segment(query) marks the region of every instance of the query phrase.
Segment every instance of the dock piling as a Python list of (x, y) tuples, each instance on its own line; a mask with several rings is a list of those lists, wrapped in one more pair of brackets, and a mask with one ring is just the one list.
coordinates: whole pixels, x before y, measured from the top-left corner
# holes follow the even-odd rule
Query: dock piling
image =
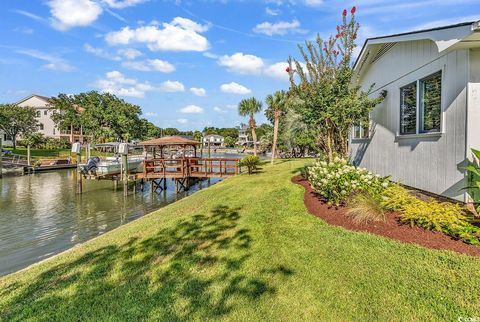
[(83, 192), (82, 175), (80, 172), (80, 167), (79, 167), (81, 163), (81, 153), (77, 153), (76, 155), (77, 163), (77, 169), (76, 173), (77, 179), (77, 192), (78, 194), (82, 194)]
[(122, 162), (123, 176), (124, 192), (124, 196), (127, 196), (128, 194), (128, 159), (127, 154), (123, 154), (125, 155), (122, 155)]
[(27, 147), (27, 164), (30, 168), (31, 164), (31, 151), (30, 144), (28, 144)]

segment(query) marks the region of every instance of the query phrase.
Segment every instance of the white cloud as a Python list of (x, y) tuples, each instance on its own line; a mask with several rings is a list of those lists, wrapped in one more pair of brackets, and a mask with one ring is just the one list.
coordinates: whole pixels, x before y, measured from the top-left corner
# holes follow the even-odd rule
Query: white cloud
[(219, 107), (214, 107), (213, 110), (219, 113), (226, 113), (227, 111)]
[(219, 57), (219, 56), (213, 53), (209, 52), (206, 52), (202, 54), (204, 55), (202, 56), (213, 59), (218, 59)]
[(142, 98), (146, 92), (154, 90), (153, 86), (152, 86), (147, 82), (139, 82), (135, 79), (127, 78), (121, 73), (117, 71), (106, 72), (106, 77), (102, 79), (98, 79), (95, 83), (94, 86), (103, 92), (107, 92), (113, 94), (121, 96), (126, 96)]
[(162, 91), (167, 92), (184, 92), (185, 90), (185, 88), (183, 84), (177, 81), (173, 81), (167, 80), (161, 84), (159, 89)]
[(146, 92), (154, 91), (169, 92), (182, 92), (185, 90), (183, 84), (177, 81), (171, 81), (169, 80), (164, 82), (159, 85), (153, 85), (148, 82), (140, 82), (135, 79), (125, 77), (120, 71), (113, 71), (106, 73), (105, 77), (97, 80), (94, 84), (94, 86), (103, 92), (107, 92), (121, 96), (127, 96), (143, 98)]
[(30, 35), (34, 33), (34, 30), (32, 28), (24, 27), (18, 27), (14, 29), (13, 30), (13, 31), (25, 34)]
[(232, 72), (236, 72), (242, 74), (260, 74), (264, 64), (263, 60), (257, 56), (246, 54), (246, 55), (240, 52), (234, 54), (230, 56), (226, 55), (222, 56), (218, 61), (218, 64), (222, 66), (226, 66), (228, 70)]
[(264, 22), (257, 25), (252, 30), (256, 33), (264, 34), (269, 36), (278, 35), (285, 35), (288, 33), (305, 33), (306, 31), (300, 28), (300, 22), (296, 19), (290, 22), (285, 21), (281, 21), (276, 23)]
[(139, 4), (144, 2), (148, 0), (104, 0), (102, 1), (110, 7), (116, 9), (121, 9)]
[(117, 61), (121, 59), (121, 57), (114, 55), (105, 50), (106, 49), (91, 46), (90, 44), (85, 44), (84, 46), (84, 50), (87, 52), (99, 57), (106, 59), (113, 60)]
[(35, 50), (25, 49), (27, 50), (19, 50), (16, 52), (25, 55), (47, 62), (43, 67), (48, 69), (65, 72), (69, 72), (75, 69), (74, 67), (69, 64), (62, 58), (45, 53)]
[(158, 116), (158, 113), (154, 112), (147, 112), (146, 111), (145, 116), (149, 116), (154, 117)]
[(155, 25), (143, 26), (133, 29), (129, 27), (125, 27), (119, 31), (109, 33), (105, 36), (105, 40), (111, 45), (126, 45), (132, 43), (145, 43), (150, 50), (155, 51), (206, 51), (209, 47), (208, 40), (200, 34), (208, 30), (208, 26), (199, 24), (186, 18), (176, 17), (169, 23), (163, 23), (161, 28)]
[[(275, 78), (281, 80), (288, 81), (289, 79), (289, 75), (286, 71), (287, 67), (289, 66), (287, 62), (278, 62), (267, 66), (264, 70), (264, 75), (270, 77)], [(305, 71), (306, 66), (304, 63), (300, 63), (302, 67)]]
[(305, 0), (305, 4), (308, 6), (312, 6), (314, 7), (322, 5), (325, 2), (322, 0)]
[(190, 30), (201, 33), (208, 31), (209, 27), (208, 25), (202, 25), (191, 20), (186, 18), (181, 17), (177, 17), (173, 19), (171, 24), (173, 25), (177, 25), (181, 27), (186, 30)]
[(282, 12), (278, 9), (274, 9), (267, 7), (265, 9), (266, 14), (272, 16), (276, 16), (280, 14)]
[(102, 13), (102, 8), (99, 3), (91, 0), (52, 0), (47, 3), (50, 7), (50, 12), (52, 16), (51, 21), (54, 28), (61, 30), (67, 30), (73, 27), (82, 26), (87, 26), (93, 23)]
[(142, 56), (142, 52), (139, 51), (139, 50), (132, 48), (126, 48), (122, 49), (117, 50), (117, 54), (122, 56), (128, 59), (132, 60), (137, 58), (138, 57)]
[(34, 20), (38, 22), (44, 23), (48, 22), (44, 18), (30, 12), (22, 10), (16, 9), (11, 10), (16, 13), (24, 16)]
[(157, 59), (151, 59), (143, 61), (124, 61), (121, 65), (125, 68), (140, 71), (156, 71), (164, 73), (169, 73), (175, 71), (175, 66), (165, 61)]
[(191, 88), (190, 89), (190, 90), (194, 95), (199, 96), (206, 96), (206, 90), (203, 88), (199, 88), (193, 87)]
[(180, 113), (187, 114), (196, 114), (203, 113), (204, 109), (198, 106), (194, 105), (188, 105), (181, 109), (180, 108)]
[(183, 118), (179, 118), (178, 120), (177, 118), (177, 123), (181, 124), (183, 125), (188, 123), (189, 122), (188, 119)]
[(221, 91), (225, 93), (241, 94), (242, 95), (251, 93), (251, 90), (244, 86), (234, 82), (233, 82), (226, 84), (222, 84), (220, 87)]

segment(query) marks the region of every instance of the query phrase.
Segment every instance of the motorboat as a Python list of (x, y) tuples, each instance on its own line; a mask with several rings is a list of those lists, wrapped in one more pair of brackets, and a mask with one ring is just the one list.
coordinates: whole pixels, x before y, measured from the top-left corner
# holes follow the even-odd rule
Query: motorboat
[[(86, 164), (80, 165), (80, 172), (85, 175), (90, 174), (102, 176), (119, 174), (122, 172), (123, 164), (123, 160), (122, 156), (118, 154), (118, 148), (121, 143), (114, 142), (110, 143), (96, 144), (94, 148), (113, 151), (114, 155), (102, 158), (95, 156), (88, 159)], [(146, 158), (141, 155), (129, 155), (127, 158), (128, 172), (130, 173), (143, 172), (143, 162)]]

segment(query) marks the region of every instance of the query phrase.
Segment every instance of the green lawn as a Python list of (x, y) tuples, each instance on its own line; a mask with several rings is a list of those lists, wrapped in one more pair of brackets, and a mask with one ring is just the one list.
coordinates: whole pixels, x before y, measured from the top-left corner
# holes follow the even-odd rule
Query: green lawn
[(378, 320), (445, 320), (456, 321), (458, 317), (480, 317), (480, 259), (442, 251), (429, 250), (364, 233), (353, 232), (331, 226), (308, 214), (303, 203), (303, 188), (291, 183), (290, 178), (305, 161), (285, 161), (273, 166), (265, 166), (261, 174), (234, 177), (115, 230), (46, 262), (19, 273), (0, 279), (0, 320), (53, 320), (57, 321), (98, 320), (137, 320), (141, 319), (175, 321), (184, 319), (202, 321), (215, 319), (260, 321), (347, 320), (369, 321)]
[[(31, 149), (31, 156), (34, 157), (50, 158), (53, 157), (66, 157), (70, 156), (70, 150), (68, 149), (55, 149), (51, 150), (39, 149)], [(10, 148), (5, 148), (3, 149), (10, 150), (15, 154), (23, 155), (27, 156), (27, 148), (23, 147), (17, 147), (16, 149)]]

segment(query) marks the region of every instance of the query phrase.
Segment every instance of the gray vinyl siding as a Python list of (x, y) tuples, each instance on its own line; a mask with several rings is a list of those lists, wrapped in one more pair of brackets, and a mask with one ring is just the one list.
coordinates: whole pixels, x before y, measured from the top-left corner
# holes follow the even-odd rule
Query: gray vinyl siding
[[(464, 174), (462, 168), (466, 162), (466, 133), (467, 87), (469, 76), (469, 49), (464, 49), (438, 54), (436, 46), (431, 40), (399, 42), (383, 56), (369, 67), (360, 81), (366, 90), (371, 84), (375, 84), (373, 95), (377, 95), (383, 89), (387, 90), (387, 98), (371, 113), (373, 133), (369, 140), (352, 140), (350, 151), (352, 160), (357, 164), (382, 175), (391, 175), (394, 180), (413, 187), (464, 201)], [(434, 73), (442, 70), (442, 134), (434, 136), (406, 137), (398, 136), (400, 119), (400, 88), (403, 86)]]

